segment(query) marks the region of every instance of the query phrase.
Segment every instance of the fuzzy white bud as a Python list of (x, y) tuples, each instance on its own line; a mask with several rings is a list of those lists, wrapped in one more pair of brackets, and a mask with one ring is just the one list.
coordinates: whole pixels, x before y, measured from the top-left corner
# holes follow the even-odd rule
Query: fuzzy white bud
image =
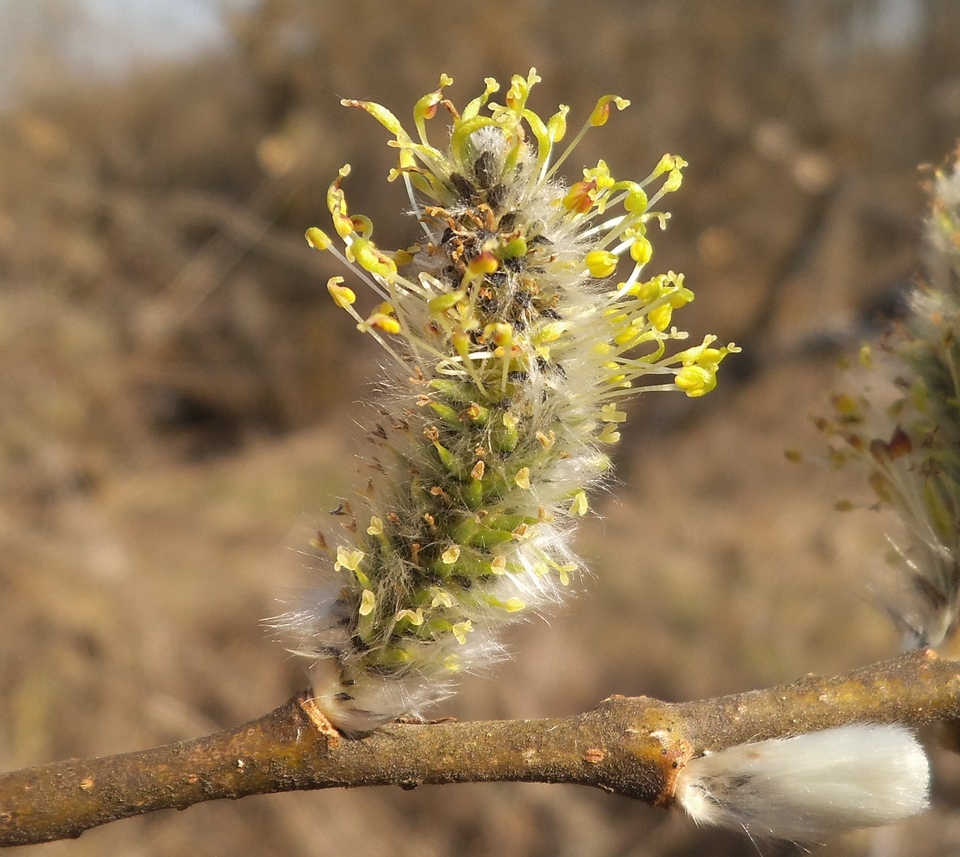
[(851, 829), (885, 825), (923, 812), (929, 804), (929, 766), (925, 753), (911, 732), (899, 725), (855, 724), (789, 738), (743, 744), (691, 760), (677, 777), (676, 799), (696, 823), (731, 828), (759, 838), (778, 838), (800, 842), (819, 842), (829, 835)]

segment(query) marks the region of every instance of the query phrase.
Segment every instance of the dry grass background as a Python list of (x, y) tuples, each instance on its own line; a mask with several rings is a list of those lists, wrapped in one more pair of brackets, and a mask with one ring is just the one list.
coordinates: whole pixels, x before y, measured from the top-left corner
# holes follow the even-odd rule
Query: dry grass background
[[(578, 545), (596, 573), (581, 596), (548, 620), (523, 627), (510, 640), (517, 657), (491, 677), (473, 677), (442, 712), (468, 718), (556, 715), (581, 710), (613, 692), (681, 699), (718, 694), (851, 667), (896, 652), (896, 634), (862, 596), (883, 546), (880, 515), (833, 511), (838, 496), (866, 496), (851, 476), (785, 460), (785, 448), (818, 449), (807, 415), (823, 407), (838, 354), (851, 350), (919, 269), (918, 228), (924, 205), (917, 164), (940, 161), (960, 134), (960, 8), (951, 0), (738, 0), (567, 2), (407, 3), (265, 1), (232, 20), (229, 51), (142, 71), (122, 83), (92, 87), (61, 78), (0, 118), (0, 769), (141, 748), (233, 725), (276, 706), (303, 683), (300, 667), (257, 624), (310, 575), (296, 546), (350, 488), (363, 391), (378, 359), (330, 305), (322, 285), (336, 271), (301, 241), (305, 226), (325, 222), (324, 187), (347, 159), (355, 208), (375, 216), (384, 246), (406, 244), (401, 191), (382, 182), (393, 158), (382, 129), (366, 116), (339, 108), (338, 96), (374, 98), (402, 114), (447, 71), (459, 103), (474, 95), (483, 76), (540, 70), (534, 106), (548, 112), (561, 100), (583, 117), (604, 91), (630, 97), (634, 107), (588, 137), (579, 155), (585, 164), (603, 155), (617, 175), (641, 176), (668, 149), (692, 163), (652, 266), (684, 270), (699, 295), (682, 320), (696, 335), (711, 331), (747, 346), (725, 365), (720, 390), (702, 402), (658, 396), (638, 404), (619, 452), (619, 490), (597, 501), (603, 517), (587, 522)], [(569, 787), (487, 786), (275, 796), (132, 820), (28, 852), (37, 855), (599, 855), (747, 855), (755, 845), (619, 799)], [(840, 838), (823, 855), (941, 855), (960, 849), (960, 764), (939, 756), (934, 810), (900, 829)], [(762, 844), (764, 855), (793, 851)]]

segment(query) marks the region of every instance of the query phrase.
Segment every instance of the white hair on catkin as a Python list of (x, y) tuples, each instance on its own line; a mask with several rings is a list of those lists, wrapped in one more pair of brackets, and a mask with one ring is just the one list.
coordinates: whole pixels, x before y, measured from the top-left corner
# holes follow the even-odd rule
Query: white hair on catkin
[(748, 833), (751, 837), (784, 839), (799, 842), (821, 842), (826, 836), (851, 829), (885, 825), (923, 812), (929, 804), (929, 765), (924, 751), (910, 731), (897, 725), (854, 724), (788, 738), (743, 744), (690, 760), (676, 779), (676, 800), (697, 824), (720, 826)]

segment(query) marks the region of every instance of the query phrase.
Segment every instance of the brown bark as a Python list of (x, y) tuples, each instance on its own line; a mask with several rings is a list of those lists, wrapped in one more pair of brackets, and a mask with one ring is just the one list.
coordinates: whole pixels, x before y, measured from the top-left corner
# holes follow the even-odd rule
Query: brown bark
[(573, 717), (542, 720), (388, 725), (362, 738), (346, 738), (333, 730), (304, 694), (253, 722), (203, 738), (149, 750), (89, 760), (69, 760), (0, 775), (0, 846), (23, 845), (79, 836), (83, 831), (116, 820), (161, 809), (182, 809), (202, 801), (286, 791), (393, 784), (408, 789), (424, 784), (510, 780), (589, 785), (661, 806), (671, 803), (676, 773), (692, 755), (749, 741), (800, 734), (855, 722), (900, 723), (913, 726), (960, 718), (960, 663), (938, 659), (932, 652), (917, 652), (833, 678), (808, 677), (790, 685), (691, 703), (669, 704), (646, 698), (611, 697), (592, 711)]

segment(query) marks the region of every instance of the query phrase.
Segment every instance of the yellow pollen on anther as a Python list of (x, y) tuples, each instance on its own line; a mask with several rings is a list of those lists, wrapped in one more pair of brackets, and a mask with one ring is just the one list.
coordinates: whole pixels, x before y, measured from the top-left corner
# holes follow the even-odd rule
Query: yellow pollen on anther
[(587, 253), (584, 260), (588, 270), (592, 276), (599, 279), (611, 276), (616, 270), (618, 261), (618, 257), (614, 253), (604, 250), (594, 250)]

